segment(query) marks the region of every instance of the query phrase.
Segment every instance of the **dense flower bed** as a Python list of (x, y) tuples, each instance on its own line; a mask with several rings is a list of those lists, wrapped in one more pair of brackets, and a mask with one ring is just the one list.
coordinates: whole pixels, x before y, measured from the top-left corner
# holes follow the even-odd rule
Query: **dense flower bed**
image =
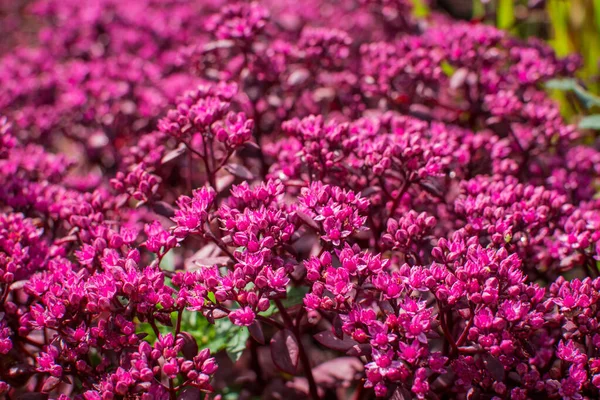
[(0, 394), (10, 398), (152, 399), (201, 398), (206, 392), (267, 398), (328, 398), (463, 399), (598, 398), (600, 394), (600, 202), (595, 198), (600, 170), (600, 153), (586, 142), (581, 131), (566, 123), (542, 86), (550, 78), (573, 75), (579, 64), (578, 57), (558, 58), (547, 45), (534, 39), (522, 41), (490, 26), (453, 21), (435, 12), (426, 19), (413, 19), (409, 0), (265, 1), (256, 4), (213, 0), (38, 0), (27, 6), (36, 18), (37, 39), (18, 31), (3, 32), (14, 46), (0, 54), (0, 343)]

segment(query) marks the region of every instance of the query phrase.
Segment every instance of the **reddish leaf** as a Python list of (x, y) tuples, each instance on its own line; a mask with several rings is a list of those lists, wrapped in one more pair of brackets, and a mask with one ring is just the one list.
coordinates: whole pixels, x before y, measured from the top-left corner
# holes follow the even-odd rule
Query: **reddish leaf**
[(295, 374), (298, 364), (299, 352), (298, 342), (292, 332), (288, 329), (283, 329), (275, 334), (272, 339), (270, 347), (271, 349), (271, 354), (274, 364), (281, 370), (290, 374)]
[(212, 242), (204, 246), (190, 257), (185, 260), (184, 264), (184, 268), (189, 271), (193, 271), (198, 269), (200, 267), (211, 267), (215, 265), (226, 265), (230, 258), (225, 256), (220, 256), (222, 250)]
[(181, 351), (185, 358), (189, 360), (193, 359), (198, 353), (199, 348), (195, 338), (190, 334), (186, 332), (179, 333), (183, 338), (184, 342)]
[(203, 267), (211, 267), (215, 265), (226, 265), (230, 258), (227, 256), (217, 256), (215, 257), (208, 257), (200, 259), (190, 259), (185, 262), (185, 269), (188, 271), (194, 271), (199, 269)]
[[(388, 314), (390, 313), (394, 313), (394, 309), (390, 303), (389, 301), (382, 301), (378, 303), (379, 307), (386, 313)], [(374, 287), (375, 286), (371, 287), (374, 288)], [(371, 289), (370, 287), (369, 289)]]
[(390, 395), (390, 400), (407, 400), (412, 399), (412, 395), (411, 394), (407, 389), (400, 387), (399, 387)]
[(227, 235), (223, 237), (222, 238), (221, 240), (224, 244), (229, 245), (234, 242), (233, 241), (231, 235)]
[(372, 354), (371, 353), (371, 345), (367, 344), (359, 344), (352, 346), (346, 353), (347, 355), (352, 356), (358, 357), (368, 355)]
[(159, 215), (169, 218), (173, 217), (175, 214), (175, 209), (169, 204), (165, 202), (161, 201), (158, 201), (153, 203), (153, 211)]
[(343, 332), (342, 325), (343, 327), (343, 322), (340, 317), (339, 314), (336, 314), (332, 322), (333, 333), (340, 339), (343, 339), (344, 334)]
[(368, 197), (373, 194), (377, 193), (381, 191), (381, 188), (377, 186), (371, 186), (366, 188), (361, 192), (361, 196), (364, 197)]
[(202, 398), (202, 392), (198, 389), (194, 387), (186, 387), (186, 388), (182, 390), (180, 394), (177, 397), (178, 400), (196, 400)]
[(72, 242), (74, 242), (78, 240), (78, 238), (76, 235), (70, 234), (70, 235), (63, 237), (55, 242), (57, 244), (62, 244)]
[(427, 192), (438, 198), (445, 198), (444, 194), (437, 184), (431, 181), (425, 181), (425, 180), (420, 182), (420, 186)]
[[(352, 357), (340, 357), (325, 362), (317, 366), (313, 370), (313, 375), (318, 387), (318, 393), (321, 398), (325, 397), (325, 389), (347, 388), (354, 382), (358, 381), (362, 376), (362, 372), (364, 368), (363, 364), (359, 359)], [(293, 397), (287, 394), (283, 394), (282, 398), (291, 399), (304, 399), (309, 398), (310, 391), (307, 379), (303, 377), (296, 377), (288, 382), (286, 386), (304, 394), (300, 397)]]
[(410, 115), (414, 116), (420, 119), (426, 120), (426, 121), (434, 119), (433, 118), (432, 113), (430, 108), (423, 105), (417, 104), (413, 104), (409, 107), (410, 113)]
[(484, 364), (486, 368), (493, 378), (497, 381), (502, 382), (505, 376), (505, 370), (503, 364), (495, 357), (487, 354), (484, 358)]
[(219, 40), (210, 42), (206, 44), (203, 48), (204, 52), (209, 52), (218, 49), (225, 49), (233, 47), (235, 43), (231, 40), (227, 40), (223, 39), (225, 40)]
[(330, 387), (336, 387), (339, 382), (349, 383), (360, 378), (361, 372), (363, 371), (364, 367), (362, 363), (358, 358), (352, 357), (339, 357), (321, 364), (313, 369), (313, 374), (316, 381), (319, 385)]
[(181, 143), (176, 149), (172, 150), (166, 154), (165, 155), (161, 160), (161, 164), (164, 164), (169, 162), (177, 158), (183, 154), (185, 153), (186, 149), (185, 144)]
[(28, 280), (22, 280), (14, 282), (10, 285), (10, 290), (18, 290), (24, 288), (28, 282)]
[(225, 317), (229, 314), (228, 313), (219, 309), (215, 309), (213, 310), (203, 311), (203, 313), (205, 317), (211, 324), (215, 324), (215, 320), (220, 319)]
[(240, 178), (247, 180), (251, 180), (254, 179), (254, 175), (245, 167), (239, 164), (227, 164), (224, 168), (233, 175)]
[(265, 339), (262, 327), (259, 321), (255, 320), (248, 328), (250, 334), (258, 343), (263, 344), (265, 343)]
[(297, 211), (296, 214), (305, 224), (311, 228), (316, 231), (320, 231), (320, 227), (319, 226), (314, 220), (312, 217), (301, 211)]
[(229, 193), (228, 187), (229, 188), (235, 181), (235, 177), (229, 174), (223, 174), (219, 176), (218, 176), (216, 180), (216, 186), (217, 192), (221, 193), (224, 192)]
[(338, 338), (332, 331), (323, 331), (313, 336), (317, 341), (324, 346), (334, 350), (342, 351), (346, 351), (359, 343), (350, 338), (346, 336), (342, 339)]
[(467, 79), (468, 75), (469, 72), (467, 68), (459, 68), (459, 69), (455, 71), (451, 78), (450, 77), (449, 85), (451, 89), (456, 89), (460, 87), (464, 84)]
[(331, 101), (335, 96), (336, 91), (332, 88), (326, 87), (321, 87), (316, 89), (315, 89), (313, 93), (313, 100), (317, 102), (320, 102), (324, 100), (327, 101)]
[(308, 70), (304, 68), (301, 68), (296, 70), (292, 72), (288, 78), (287, 83), (291, 86), (295, 86), (300, 85), (306, 82), (306, 81), (310, 76), (310, 74)]
[(60, 378), (51, 376), (46, 379), (42, 388), (42, 392), (47, 393), (47, 392), (51, 392), (53, 390), (61, 383), (61, 379)]
[(16, 400), (47, 400), (49, 396), (48, 395), (47, 393), (36, 392), (32, 392), (30, 393), (23, 393), (15, 397)]

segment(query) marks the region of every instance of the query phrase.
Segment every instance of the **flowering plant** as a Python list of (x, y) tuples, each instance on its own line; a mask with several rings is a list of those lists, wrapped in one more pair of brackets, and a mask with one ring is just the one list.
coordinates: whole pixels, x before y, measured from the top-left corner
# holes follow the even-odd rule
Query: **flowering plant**
[(221, 0), (35, 0), (26, 9), (37, 18), (35, 41), (24, 30), (5, 33), (14, 44), (0, 55), (0, 396), (18, 399), (134, 399), (259, 398), (530, 399), (594, 399), (600, 395), (600, 201), (594, 197), (600, 180), (600, 153), (582, 131), (567, 123), (543, 87), (546, 80), (573, 75), (581, 63), (577, 56), (559, 57), (541, 40), (521, 40), (491, 26), (455, 21), (434, 10), (426, 21), (413, 18), (409, 0), (288, 1), (232, 2)]

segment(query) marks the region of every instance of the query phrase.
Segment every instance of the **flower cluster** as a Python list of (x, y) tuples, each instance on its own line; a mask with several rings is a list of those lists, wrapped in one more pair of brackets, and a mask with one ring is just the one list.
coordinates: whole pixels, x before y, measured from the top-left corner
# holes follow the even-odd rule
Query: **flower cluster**
[[(410, 0), (322, 1), (265, 0), (256, 2), (153, 0), (34, 0), (17, 15), (0, 14), (0, 31), (9, 39), (0, 48), (0, 272), (0, 398), (112, 399), (259, 398), (333, 398), (337, 396), (432, 399), (591, 399), (600, 397), (600, 201), (594, 197), (600, 180), (600, 151), (594, 141), (565, 121), (542, 85), (552, 78), (573, 76), (581, 61), (575, 56), (560, 58), (539, 39), (519, 40), (491, 26), (454, 21), (433, 7), (428, 18), (414, 19)], [(12, 33), (3, 27), (31, 20), (36, 22)]]

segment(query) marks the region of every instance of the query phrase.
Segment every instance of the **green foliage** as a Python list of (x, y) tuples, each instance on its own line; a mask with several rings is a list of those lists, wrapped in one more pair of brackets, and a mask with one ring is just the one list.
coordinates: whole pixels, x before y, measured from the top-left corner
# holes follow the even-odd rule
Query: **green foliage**
[(513, 26), (515, 22), (515, 13), (513, 0), (498, 0), (497, 17), (497, 26), (502, 29), (510, 30)]
[(579, 124), (579, 128), (584, 129), (600, 130), (600, 114), (596, 114), (588, 116), (580, 120)]
[(227, 354), (234, 363), (239, 359), (246, 348), (246, 344), (249, 337), (249, 333), (247, 328), (238, 326), (234, 324), (227, 318), (216, 320), (215, 327), (215, 337), (207, 344), (212, 354), (225, 349)]
[[(187, 332), (195, 338), (199, 346), (200, 347), (204, 347), (213, 341), (216, 336), (216, 331), (215, 326), (210, 324), (201, 313), (184, 310), (182, 315), (181, 328), (181, 332)], [(146, 333), (146, 340), (152, 343), (157, 339), (156, 335), (150, 324), (147, 322), (138, 322), (136, 325), (137, 329), (137, 333)], [(174, 330), (170, 327), (159, 324), (158, 329), (160, 334), (166, 334)], [(178, 313), (175, 312), (171, 314), (171, 322), (172, 326), (176, 326)]]
[[(308, 293), (308, 288), (303, 286), (299, 287), (288, 287), (287, 292), (286, 298), (282, 300), (282, 304), (287, 308), (298, 305), (302, 304), (304, 296)], [(260, 313), (260, 315), (267, 317), (277, 313), (277, 308), (274, 304), (270, 304), (272, 305), (265, 311)]]
[(413, 2), (413, 8), (412, 12), (415, 17), (419, 18), (426, 17), (429, 13), (429, 9), (427, 6), (426, 2), (423, 0), (412, 0)]
[[(210, 324), (206, 318), (200, 313), (184, 310), (182, 316), (181, 327), (181, 331), (190, 333), (196, 340), (200, 348), (207, 347), (214, 353), (221, 351), (225, 351), (232, 361), (236, 362), (241, 356), (246, 347), (247, 341), (250, 336), (248, 328), (238, 326), (232, 323), (228, 318), (224, 318), (216, 320), (214, 325)], [(287, 291), (287, 297), (281, 301), (286, 308), (302, 304), (303, 299), (308, 290), (306, 287), (290, 287)], [(148, 322), (137, 322), (137, 333), (145, 333), (148, 341), (152, 344), (156, 339), (156, 334)], [(269, 316), (277, 313), (277, 308), (273, 303), (270, 308), (261, 314), (263, 316)], [(160, 325), (158, 328), (160, 334), (166, 334), (173, 330), (169, 327)], [(172, 325), (176, 326), (178, 313), (175, 312), (171, 314)]]
[(573, 94), (585, 109), (599, 106), (600, 80), (600, 0), (546, 0), (541, 7), (530, 7), (531, 2), (527, 0), (473, 0), (471, 11), (472, 18), (508, 30), (513, 34), (525, 38), (533, 36), (546, 40), (560, 57), (575, 53), (583, 56), (583, 65), (577, 73), (577, 77), (587, 88), (568, 82), (563, 82), (566, 86), (557, 85), (551, 93), (552, 97), (559, 103), (563, 116), (568, 120), (580, 119), (582, 110), (573, 104)]
[(550, 89), (554, 89), (567, 92), (568, 91), (574, 92), (577, 98), (583, 106), (587, 109), (600, 106), (600, 97), (597, 96), (589, 92), (574, 79), (554, 79), (546, 82), (546, 87)]

